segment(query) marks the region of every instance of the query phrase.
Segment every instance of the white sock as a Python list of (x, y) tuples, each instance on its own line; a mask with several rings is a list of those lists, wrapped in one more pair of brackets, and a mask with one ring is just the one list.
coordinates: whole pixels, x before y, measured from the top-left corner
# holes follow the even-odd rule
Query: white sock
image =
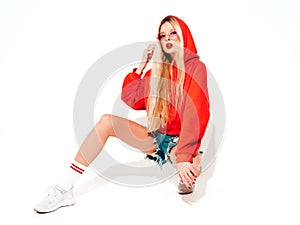
[(70, 190), (73, 186), (76, 181), (85, 170), (86, 168), (87, 167), (74, 160), (64, 173), (63, 178), (59, 183), (58, 181), (58, 185), (65, 190)]

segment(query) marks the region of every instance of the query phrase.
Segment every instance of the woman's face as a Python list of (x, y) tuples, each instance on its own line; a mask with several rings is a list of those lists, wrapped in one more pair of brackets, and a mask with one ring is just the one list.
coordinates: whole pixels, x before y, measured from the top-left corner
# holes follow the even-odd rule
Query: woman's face
[(179, 46), (180, 41), (179, 38), (179, 37), (176, 31), (173, 27), (169, 22), (166, 22), (161, 26), (158, 38), (164, 51), (169, 54), (173, 57), (177, 50), (176, 50)]

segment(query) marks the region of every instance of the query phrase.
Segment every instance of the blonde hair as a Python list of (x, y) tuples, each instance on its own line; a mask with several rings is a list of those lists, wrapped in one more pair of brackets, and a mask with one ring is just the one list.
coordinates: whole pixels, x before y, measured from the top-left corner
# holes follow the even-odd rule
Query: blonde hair
[[(171, 56), (163, 51), (162, 47), (159, 41), (157, 41), (156, 46), (153, 57), (153, 61), (150, 80), (150, 85), (147, 108), (148, 115), (148, 130), (151, 131), (157, 130), (161, 126), (165, 126), (169, 119), (170, 104), (174, 104), (173, 105), (177, 111), (182, 106), (183, 100), (183, 85), (185, 76), (184, 57), (184, 48), (183, 37), (181, 29), (179, 24), (174, 17), (167, 17), (161, 21), (159, 26), (158, 33), (160, 32), (161, 27), (165, 22), (169, 22), (173, 27), (176, 31), (180, 41), (180, 47), (176, 53), (174, 59), (172, 60)], [(177, 79), (173, 82), (172, 66), (175, 60), (177, 68)], [(175, 97), (175, 102), (170, 99), (170, 91)]]

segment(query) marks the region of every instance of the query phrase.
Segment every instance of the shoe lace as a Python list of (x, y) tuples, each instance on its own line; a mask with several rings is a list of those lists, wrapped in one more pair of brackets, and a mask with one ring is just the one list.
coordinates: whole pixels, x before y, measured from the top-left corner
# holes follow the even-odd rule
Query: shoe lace
[(47, 189), (46, 194), (46, 196), (49, 201), (49, 202), (53, 202), (58, 195), (60, 191), (62, 194), (62, 190), (61, 190), (56, 186), (51, 186)]

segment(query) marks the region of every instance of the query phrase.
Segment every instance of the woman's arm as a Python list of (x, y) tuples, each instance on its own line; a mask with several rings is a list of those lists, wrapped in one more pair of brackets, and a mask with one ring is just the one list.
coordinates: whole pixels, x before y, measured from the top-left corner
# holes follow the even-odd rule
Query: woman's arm
[(209, 101), (207, 89), (207, 74), (205, 65), (200, 62), (195, 66), (197, 66), (193, 71), (193, 73), (187, 75), (189, 80), (189, 86), (185, 89), (186, 95), (183, 111), (181, 117), (181, 130), (177, 147), (177, 150), (175, 154), (177, 163), (184, 162), (188, 165), (183, 168), (179, 168), (178, 172), (183, 182), (188, 186), (188, 182), (193, 182), (196, 177), (200, 175), (201, 157), (200, 153), (198, 153), (201, 143), (203, 137), (207, 126), (210, 115), (209, 108)]
[(136, 110), (144, 110), (146, 109), (145, 98), (146, 98), (145, 93), (145, 79), (141, 79), (141, 75), (135, 72), (138, 69), (134, 69), (133, 72), (130, 73), (125, 77), (122, 88), (121, 99), (130, 107)]
[(152, 72), (148, 71), (147, 72), (142, 80), (141, 78), (141, 74), (142, 76), (144, 70), (152, 56), (154, 51), (154, 45), (149, 45), (144, 51), (142, 59), (140, 64), (139, 67), (134, 69), (133, 72), (129, 73), (125, 78), (123, 83), (122, 90), (121, 99), (130, 107), (137, 110), (145, 110), (146, 108), (146, 99), (147, 89), (146, 89), (149, 82), (149, 77), (151, 73)]
[(154, 52), (155, 46), (155, 44), (149, 44), (151, 45), (147, 45), (149, 46), (144, 50), (141, 62), (139, 66), (135, 72), (138, 74), (142, 75), (143, 71), (152, 57)]

